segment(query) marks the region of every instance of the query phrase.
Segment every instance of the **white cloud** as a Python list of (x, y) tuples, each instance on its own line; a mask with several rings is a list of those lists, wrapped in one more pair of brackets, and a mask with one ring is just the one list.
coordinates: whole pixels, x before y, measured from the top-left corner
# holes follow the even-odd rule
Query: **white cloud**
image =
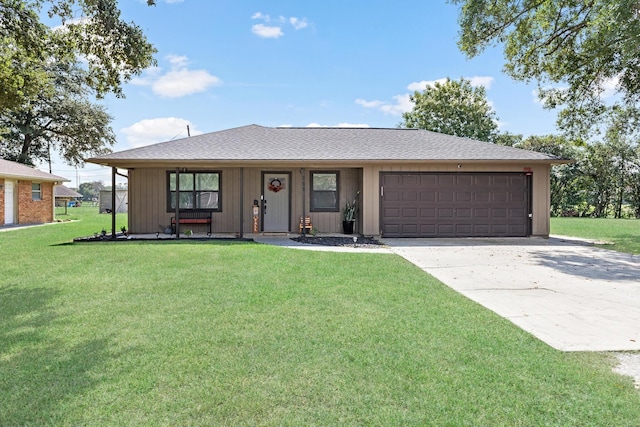
[(269, 26), (262, 24), (257, 24), (252, 26), (252, 32), (258, 36), (264, 38), (278, 38), (284, 35), (281, 28), (276, 26)]
[(269, 15), (265, 15), (260, 12), (258, 12), (251, 16), (251, 19), (261, 19), (265, 21), (266, 22), (270, 22), (270, 17)]
[(175, 55), (171, 54), (166, 56), (167, 59), (173, 67), (178, 68), (185, 68), (188, 64), (188, 57), (184, 55)]
[(278, 38), (284, 36), (283, 26), (288, 24), (292, 26), (294, 30), (300, 30), (306, 28), (309, 24), (305, 18), (279, 16), (273, 20), (270, 15), (257, 12), (251, 16), (251, 19), (258, 20), (262, 20), (265, 24), (256, 24), (252, 26), (252, 32), (256, 35), (263, 38)]
[(476, 87), (478, 86), (482, 86), (486, 88), (486, 89), (490, 89), (495, 80), (493, 77), (487, 76), (475, 76), (471, 77), (466, 77), (467, 80), (470, 80), (472, 86)]
[(146, 70), (144, 76), (133, 79), (131, 83), (135, 85), (144, 86), (151, 86), (153, 91), (160, 96), (173, 98), (204, 92), (212, 86), (217, 86), (222, 84), (222, 80), (205, 70), (188, 70), (188, 57), (181, 55), (168, 55), (166, 58), (171, 65), (171, 70), (163, 75), (161, 69), (157, 67), (152, 67)]
[(290, 17), (289, 19), (289, 23), (293, 26), (295, 30), (299, 30), (307, 27), (308, 25), (306, 19), (299, 20), (301, 19), (294, 17)]
[(174, 4), (181, 3), (185, 0), (165, 0), (165, 2), (169, 4)]
[(402, 95), (397, 95), (392, 98), (394, 102), (386, 102), (378, 100), (369, 101), (362, 99), (357, 99), (355, 103), (367, 108), (377, 109), (387, 115), (398, 116), (405, 112), (411, 111), (413, 107), (413, 104), (410, 100), (410, 94), (404, 94)]
[(202, 133), (189, 121), (185, 119), (173, 117), (166, 117), (164, 118), (144, 119), (126, 128), (120, 129), (126, 136), (127, 142), (131, 147), (136, 148), (177, 138), (188, 137), (187, 130), (188, 125), (191, 135), (197, 135)]
[(356, 99), (355, 103), (362, 106), (366, 108), (376, 108), (381, 106), (384, 105), (384, 102), (379, 100), (369, 101), (362, 99), (358, 98), (360, 99)]
[(221, 80), (215, 76), (211, 75), (205, 70), (188, 70), (184, 70), (172, 71), (162, 76), (152, 84), (152, 88), (154, 92), (162, 96), (171, 98), (184, 96), (206, 91), (210, 86), (221, 85)]

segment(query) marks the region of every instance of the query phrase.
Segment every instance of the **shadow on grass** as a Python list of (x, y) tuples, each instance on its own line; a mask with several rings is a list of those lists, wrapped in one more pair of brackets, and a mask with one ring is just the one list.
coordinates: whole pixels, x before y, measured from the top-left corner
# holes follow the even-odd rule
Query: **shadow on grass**
[(0, 289), (0, 389), (0, 419), (2, 425), (41, 425), (64, 424), (65, 407), (75, 396), (80, 395), (95, 386), (96, 381), (89, 374), (106, 361), (108, 344), (107, 339), (81, 339), (73, 344), (48, 334), (53, 324), (61, 321), (51, 303), (57, 292), (45, 288), (25, 289), (14, 286)]

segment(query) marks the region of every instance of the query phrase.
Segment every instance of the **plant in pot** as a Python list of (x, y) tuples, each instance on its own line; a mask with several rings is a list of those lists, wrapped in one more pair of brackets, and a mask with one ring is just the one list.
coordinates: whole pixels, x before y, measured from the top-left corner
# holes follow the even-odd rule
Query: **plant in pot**
[(342, 212), (343, 214), (343, 230), (344, 234), (353, 234), (354, 229), (354, 225), (358, 211), (358, 197), (359, 193), (358, 191), (352, 201), (347, 202)]

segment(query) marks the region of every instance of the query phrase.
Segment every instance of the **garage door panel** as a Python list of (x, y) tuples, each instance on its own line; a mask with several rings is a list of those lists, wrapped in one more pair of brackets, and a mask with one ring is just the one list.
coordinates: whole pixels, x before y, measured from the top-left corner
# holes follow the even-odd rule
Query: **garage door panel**
[(437, 230), (436, 226), (437, 225), (432, 223), (430, 224), (420, 224), (420, 233), (419, 231), (420, 236), (424, 236), (427, 235), (432, 236), (436, 235)]
[(401, 212), (402, 218), (417, 218), (418, 214), (418, 209), (416, 208), (403, 208)]
[(448, 208), (438, 208), (437, 211), (438, 218), (443, 218), (450, 219), (454, 217), (454, 209)]
[(385, 208), (383, 214), (385, 217), (391, 220), (400, 216), (400, 209), (396, 208)]
[(417, 201), (418, 199), (418, 192), (416, 191), (410, 191), (402, 193), (402, 201), (405, 202), (410, 202)]
[(494, 218), (507, 218), (508, 216), (507, 214), (508, 210), (503, 208), (494, 208), (492, 209), (491, 210), (491, 217)]
[(445, 174), (441, 175), (435, 175), (438, 177), (437, 181), (437, 185), (444, 187), (451, 187), (455, 185), (455, 181), (456, 179), (455, 175), (451, 174)]
[(420, 194), (420, 200), (424, 202), (431, 202), (435, 201), (437, 197), (437, 193), (433, 191), (421, 191)]
[(432, 219), (437, 218), (436, 213), (436, 209), (434, 208), (421, 208), (420, 211), (420, 217), (426, 220), (427, 219)]
[(492, 193), (492, 197), (491, 198), (494, 203), (497, 203), (506, 202), (510, 200), (509, 194), (508, 193), (496, 192), (497, 193)]
[(393, 237), (442, 237), (527, 236), (529, 232), (529, 180), (523, 173), (382, 173), (381, 178), (381, 185), (385, 186), (384, 195), (381, 199), (381, 229), (384, 236)]
[(445, 202), (450, 202), (454, 201), (455, 197), (455, 194), (452, 192), (446, 191), (448, 192), (439, 192), (438, 195), (438, 201)]
[(434, 186), (438, 184), (438, 179), (437, 175), (429, 175), (421, 174), (420, 177), (420, 182), (421, 186)]
[(459, 208), (455, 210), (455, 216), (458, 218), (472, 218), (472, 209), (470, 208)]
[(491, 194), (488, 192), (474, 192), (473, 195), (474, 195), (473, 200), (477, 202), (489, 202), (491, 199)]
[(490, 208), (478, 208), (474, 209), (474, 218), (482, 219), (483, 218), (489, 218), (490, 216)]

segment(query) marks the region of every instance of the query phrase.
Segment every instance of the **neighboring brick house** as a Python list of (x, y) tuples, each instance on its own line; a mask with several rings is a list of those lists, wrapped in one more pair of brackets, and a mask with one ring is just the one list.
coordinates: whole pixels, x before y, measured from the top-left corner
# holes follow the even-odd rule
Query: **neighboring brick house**
[(63, 182), (70, 181), (65, 178), (40, 171), (31, 167), (7, 160), (0, 159), (0, 226), (14, 224), (32, 224), (54, 222), (54, 186)]

